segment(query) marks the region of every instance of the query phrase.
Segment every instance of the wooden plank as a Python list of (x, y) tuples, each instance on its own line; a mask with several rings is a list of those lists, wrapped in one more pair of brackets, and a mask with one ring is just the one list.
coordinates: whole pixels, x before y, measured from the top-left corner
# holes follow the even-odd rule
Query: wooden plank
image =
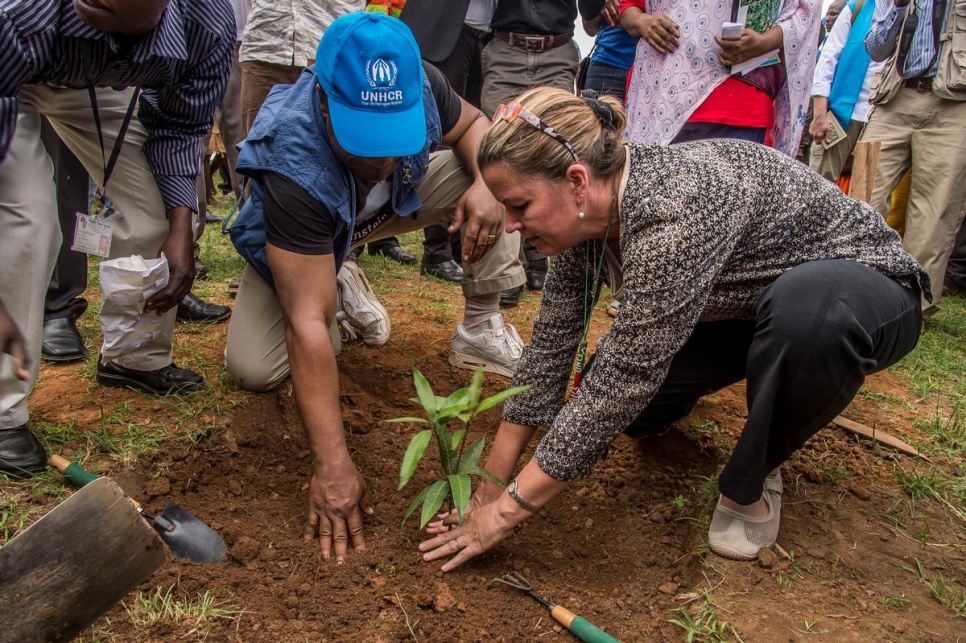
[(855, 199), (870, 203), (872, 197), (881, 146), (881, 142), (877, 141), (872, 142), (861, 141), (856, 144), (854, 151), (853, 165), (849, 196)]
[(78, 491), (0, 549), (0, 640), (21, 643), (69, 640), (79, 634), (125, 596), (148, 578), (166, 559), (165, 547), (155, 532), (138, 514), (121, 489), (109, 479), (100, 478)]
[(906, 454), (922, 458), (928, 461), (928, 459), (912, 446), (905, 442), (883, 431), (872, 428), (841, 416), (837, 416), (831, 423), (847, 431), (873, 439), (881, 443), (896, 449)]

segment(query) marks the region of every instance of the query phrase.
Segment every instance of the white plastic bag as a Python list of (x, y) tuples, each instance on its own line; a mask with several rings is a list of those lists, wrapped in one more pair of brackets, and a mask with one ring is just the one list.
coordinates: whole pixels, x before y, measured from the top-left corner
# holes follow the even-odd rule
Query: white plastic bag
[(169, 276), (168, 263), (165, 257), (145, 260), (141, 256), (136, 255), (100, 262), (100, 283), (103, 295), (100, 316), (103, 334), (102, 361), (106, 363), (134, 351), (143, 344), (166, 338), (170, 343), (173, 327), (164, 324), (164, 317), (154, 312), (144, 313), (145, 302), (167, 285)]

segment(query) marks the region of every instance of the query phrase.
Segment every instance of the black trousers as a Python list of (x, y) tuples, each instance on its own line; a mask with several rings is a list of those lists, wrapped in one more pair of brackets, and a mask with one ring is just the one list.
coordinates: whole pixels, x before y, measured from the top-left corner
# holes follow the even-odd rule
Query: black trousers
[(61, 141), (45, 118), (42, 124), (41, 137), (46, 149), (54, 164), (59, 219), (63, 240), (47, 291), (44, 315), (45, 320), (63, 318), (77, 319), (86, 311), (88, 303), (82, 296), (87, 286), (87, 254), (70, 250), (72, 244), (77, 212), (87, 212), (89, 207), (89, 177), (87, 171), (79, 161)]
[(861, 264), (843, 260), (808, 262), (784, 273), (765, 290), (756, 304), (756, 320), (735, 320), (698, 323), (693, 334), (673, 359), (667, 377), (649, 405), (625, 432), (633, 437), (661, 432), (667, 425), (689, 414), (699, 398), (746, 378), (748, 419), (733, 452), (718, 480), (721, 494), (741, 504), (751, 504), (761, 497), (765, 475), (781, 464), (848, 405), (868, 375), (893, 365), (916, 346), (922, 325), (920, 294)]

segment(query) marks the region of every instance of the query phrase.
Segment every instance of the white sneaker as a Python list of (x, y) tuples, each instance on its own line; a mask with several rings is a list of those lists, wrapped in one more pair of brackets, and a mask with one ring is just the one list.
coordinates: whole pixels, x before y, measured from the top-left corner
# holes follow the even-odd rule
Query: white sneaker
[(371, 346), (381, 346), (388, 341), (390, 333), (390, 322), (388, 314), (376, 297), (360, 267), (355, 262), (347, 261), (342, 265), (337, 277), (342, 313), (337, 313), (336, 317), (344, 334), (343, 339), (347, 341), (359, 336), (365, 344)]
[(449, 361), (454, 366), (475, 370), (479, 365), (483, 365), (485, 371), (512, 378), (525, 345), (513, 325), (505, 324), (500, 314), (494, 314), (489, 321), (489, 328), (476, 335), (470, 335), (466, 332), (462, 323), (458, 324), (455, 334), (451, 342)]

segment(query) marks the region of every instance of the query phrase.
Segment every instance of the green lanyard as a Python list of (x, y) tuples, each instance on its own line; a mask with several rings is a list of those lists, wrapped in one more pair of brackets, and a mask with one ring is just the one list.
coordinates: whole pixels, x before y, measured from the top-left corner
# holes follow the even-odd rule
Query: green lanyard
[(584, 311), (584, 327), (582, 337), (578, 347), (573, 387), (574, 394), (579, 388), (583, 377), (587, 351), (590, 319), (595, 301), (599, 293), (602, 271), (606, 256), (606, 247), (617, 197), (616, 191), (612, 197), (611, 205), (608, 214), (608, 220), (600, 255), (593, 279), (593, 290), (588, 290), (589, 270), (591, 263), (591, 249), (592, 243), (588, 242), (586, 247), (585, 266)]

